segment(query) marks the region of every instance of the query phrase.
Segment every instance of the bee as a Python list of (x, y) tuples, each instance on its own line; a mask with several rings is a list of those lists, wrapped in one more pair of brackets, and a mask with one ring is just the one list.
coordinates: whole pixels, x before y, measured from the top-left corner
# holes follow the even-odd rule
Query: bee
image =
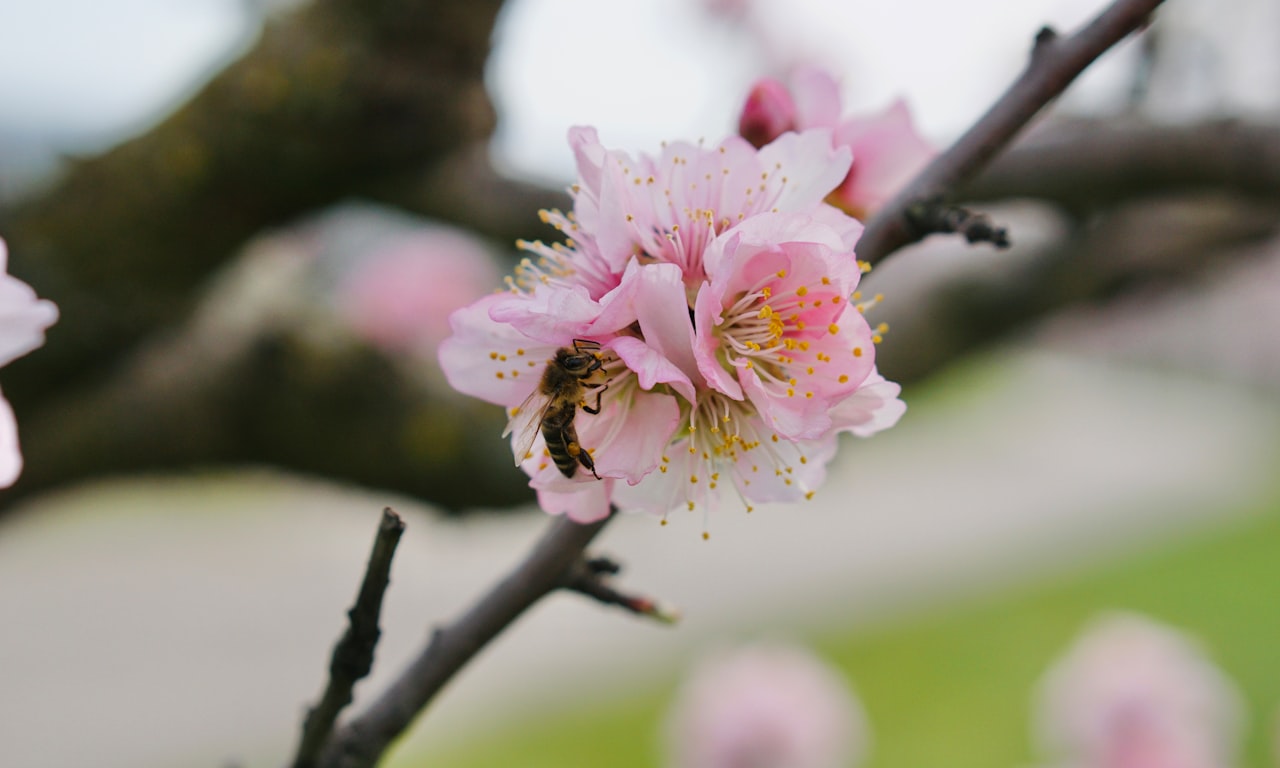
[(547, 450), (557, 467), (564, 476), (572, 478), (580, 464), (599, 480), (591, 454), (580, 445), (574, 422), (578, 407), (593, 415), (600, 412), (600, 398), (605, 388), (597, 390), (595, 405), (590, 406), (583, 400), (585, 381), (602, 368), (603, 363), (598, 353), (599, 343), (579, 339), (574, 341), (572, 347), (563, 347), (557, 350), (553, 359), (549, 360), (538, 386), (520, 407), (518, 412), (527, 413), (541, 397), (545, 399), (536, 415), (527, 420), (517, 441), (516, 461), (517, 465), (526, 458), (539, 430), (543, 436)]

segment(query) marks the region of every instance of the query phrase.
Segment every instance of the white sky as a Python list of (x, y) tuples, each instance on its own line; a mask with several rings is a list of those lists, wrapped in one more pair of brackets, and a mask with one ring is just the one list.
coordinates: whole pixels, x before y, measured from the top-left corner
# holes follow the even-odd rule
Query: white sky
[[(662, 139), (717, 139), (732, 129), (747, 86), (754, 78), (802, 60), (828, 66), (845, 84), (846, 110), (877, 110), (899, 95), (907, 96), (926, 134), (944, 143), (982, 111), (1020, 69), (1036, 29), (1045, 22), (1067, 31), (1108, 3), (1104, 0), (898, 0), (755, 0), (757, 34), (713, 22), (699, 0), (511, 0), (497, 31), (489, 79), (502, 118), (494, 152), (517, 173), (564, 181), (573, 170), (564, 137), (569, 125), (585, 123), (599, 126), (605, 143), (633, 150), (653, 150)], [(251, 43), (258, 21), (245, 7), (256, 0), (0, 0), (0, 133), (45, 137), (51, 145), (80, 150), (99, 148), (139, 130), (172, 107), (220, 64)], [(1098, 65), (1067, 101), (1097, 109), (1119, 100), (1127, 89), (1130, 53), (1120, 50)], [(1216, 18), (1231, 16), (1214, 0), (1170, 0), (1165, 13), (1212, 4)], [(1275, 0), (1236, 0), (1230, 8), (1280, 8)], [(1246, 18), (1237, 28), (1254, 29), (1263, 26)], [(1280, 65), (1271, 66), (1272, 84), (1280, 80)]]

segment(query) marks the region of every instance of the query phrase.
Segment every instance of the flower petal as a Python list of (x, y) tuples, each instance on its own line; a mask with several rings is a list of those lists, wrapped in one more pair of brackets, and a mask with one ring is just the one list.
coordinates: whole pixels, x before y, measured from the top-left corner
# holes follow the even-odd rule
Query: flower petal
[(553, 357), (558, 346), (539, 342), (524, 335), (510, 325), (494, 321), (490, 316), (490, 307), (508, 299), (506, 294), (493, 294), (455, 312), (449, 317), (453, 335), (440, 344), (438, 355), (439, 364), (451, 386), (459, 391), (495, 404), (511, 407), (521, 404), (534, 389), (549, 359)]

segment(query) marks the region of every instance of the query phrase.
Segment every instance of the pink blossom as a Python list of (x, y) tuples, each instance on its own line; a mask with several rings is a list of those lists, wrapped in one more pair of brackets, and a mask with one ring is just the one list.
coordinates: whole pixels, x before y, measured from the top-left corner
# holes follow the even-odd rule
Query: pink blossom
[[(4, 241), (0, 239), (0, 367), (44, 344), (44, 331), (58, 319), (57, 307), (51, 301), (39, 299), (28, 285), (7, 274), (7, 249)], [(0, 487), (8, 487), (15, 482), (22, 469), (22, 457), (18, 446), (17, 427), (13, 412), (7, 401), (0, 395)]]
[(498, 278), (498, 271), (487, 248), (475, 239), (461, 232), (441, 227), (421, 230), (400, 238), (367, 257), (360, 267), (337, 287), (337, 304), (357, 332), (371, 343), (391, 353), (434, 351), (440, 342), (449, 335), (448, 314), (491, 291)]
[(711, 657), (694, 670), (681, 688), (667, 718), (671, 768), (848, 768), (867, 751), (869, 735), (863, 710), (840, 673), (799, 647), (779, 646), (748, 647)]
[(1136, 615), (1105, 616), (1086, 630), (1068, 653), (1051, 668), (1043, 681), (1039, 698), (1039, 729), (1045, 749), (1067, 763), (1092, 768), (1227, 768), (1235, 763), (1241, 720), (1240, 697), (1232, 684), (1208, 659), (1196, 644), (1172, 629)]
[(820, 128), (831, 129), (834, 145), (851, 149), (853, 162), (845, 178), (831, 194), (827, 201), (860, 220), (875, 212), (922, 170), (937, 151), (918, 134), (905, 101), (898, 100), (881, 113), (842, 119), (838, 84), (828, 72), (810, 67), (801, 67), (793, 72), (787, 85), (773, 78), (762, 78), (751, 89), (741, 114), (739, 130), (754, 146), (762, 146), (788, 132)]
[[(806, 499), (821, 485), (840, 430), (867, 436), (893, 424), (904, 410), (895, 386), (874, 373), (874, 337), (853, 297), (862, 270), (853, 251), (862, 225), (823, 201), (848, 169), (849, 153), (822, 131), (790, 133), (758, 151), (736, 136), (713, 148), (674, 142), (656, 157), (607, 150), (589, 128), (569, 132), (579, 171), (572, 213), (544, 212), (544, 219), (570, 237), (567, 243), (520, 242), (530, 254), (507, 281), (509, 290), (456, 311), (450, 319), (454, 335), (440, 346), (440, 363), (454, 388), (508, 408), (513, 452), (545, 510), (581, 521), (601, 519), (614, 507), (665, 514), (676, 507), (710, 509), (729, 488), (749, 510), (754, 503)], [(549, 399), (538, 383), (557, 350), (583, 345), (598, 359), (582, 380), (582, 399), (572, 421), (577, 444), (590, 456), (570, 471), (555, 464), (538, 428)]]

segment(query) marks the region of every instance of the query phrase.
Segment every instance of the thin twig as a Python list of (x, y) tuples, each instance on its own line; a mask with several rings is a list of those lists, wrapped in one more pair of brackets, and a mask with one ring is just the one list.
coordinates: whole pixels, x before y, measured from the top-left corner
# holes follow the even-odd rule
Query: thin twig
[(491, 640), (509, 626), (530, 606), (565, 583), (566, 575), (579, 559), (585, 548), (611, 518), (584, 525), (557, 517), (526, 559), (453, 623), (435, 630), (427, 646), (406, 666), (387, 690), (360, 715), (335, 732), (317, 764), (323, 768), (369, 768), (375, 765), (391, 742), (404, 731), (451, 678)]
[(383, 597), (388, 586), (391, 562), (406, 524), (391, 508), (384, 508), (360, 590), (355, 603), (348, 612), (349, 625), (332, 652), (328, 682), (319, 702), (309, 711), (304, 721), (300, 742), (293, 764), (293, 768), (311, 768), (332, 732), (335, 721), (342, 709), (351, 703), (354, 684), (369, 674), (374, 658), (374, 651), (380, 635), (378, 624)]
[(615, 588), (610, 582), (610, 577), (620, 572), (620, 565), (606, 557), (588, 559), (581, 559), (570, 569), (562, 586), (566, 589), (588, 596), (603, 604), (617, 606), (634, 614), (670, 625), (680, 621), (680, 611), (676, 608), (647, 596), (627, 594)]
[(1083, 28), (1069, 37), (1060, 37), (1046, 27), (1039, 32), (1027, 67), (995, 104), (945, 152), (939, 156), (869, 221), (857, 247), (859, 259), (875, 264), (896, 250), (920, 239), (924, 235), (912, 227), (906, 211), (921, 201), (942, 198), (979, 171), (1049, 102), (1056, 97), (1095, 59), (1126, 36), (1144, 25), (1162, 0), (1117, 0)]

